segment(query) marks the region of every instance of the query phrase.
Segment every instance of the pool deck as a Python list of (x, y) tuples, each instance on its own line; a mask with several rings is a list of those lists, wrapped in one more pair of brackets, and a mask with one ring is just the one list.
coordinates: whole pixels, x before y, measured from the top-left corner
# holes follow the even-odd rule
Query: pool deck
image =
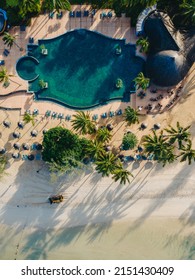
[[(37, 43), (38, 39), (47, 39), (56, 37), (71, 30), (83, 28), (93, 31), (96, 31), (110, 37), (118, 39), (126, 38), (126, 43), (135, 44), (137, 39), (134, 28), (131, 27), (130, 23), (130, 19), (123, 14), (120, 18), (115, 16), (114, 12), (112, 10), (112, 17), (102, 19), (99, 15), (103, 12), (108, 13), (110, 10), (105, 9), (97, 11), (95, 15), (92, 18), (91, 14), (87, 17), (70, 17), (68, 11), (63, 11), (63, 15), (61, 19), (57, 18), (57, 14), (54, 14), (53, 18), (49, 18), (49, 14), (47, 13), (34, 18), (31, 21), (31, 25), (21, 32), (20, 27), (13, 27), (9, 32), (15, 36), (16, 36), (16, 43), (22, 48), (22, 52), (16, 45), (12, 47), (8, 56), (4, 56), (3, 52), (5, 48), (1, 35), (0, 40), (0, 60), (5, 60), (5, 65), (8, 70), (8, 73), (14, 75), (10, 80), (10, 84), (6, 89), (1, 82), (0, 85), (0, 107), (9, 108), (20, 108), (22, 114), (29, 109), (33, 110), (35, 108), (39, 110), (40, 114), (44, 115), (47, 110), (50, 110), (58, 113), (73, 114), (73, 110), (64, 107), (51, 102), (41, 101), (35, 103), (32, 96), (21, 91), (28, 89), (28, 83), (17, 75), (15, 67), (17, 60), (22, 56), (26, 54), (26, 47), (29, 42), (30, 37), (34, 37), (34, 43)], [(122, 109), (130, 105), (134, 108), (141, 108), (140, 114), (152, 113), (153, 114), (160, 113), (171, 108), (177, 102), (178, 98), (177, 97), (171, 105), (172, 106), (166, 107), (171, 103), (173, 98), (177, 95), (178, 87), (182, 85), (180, 83), (178, 86), (173, 88), (174, 93), (170, 95), (166, 88), (166, 90), (158, 90), (156, 95), (150, 92), (151, 88), (146, 91), (146, 95), (142, 100), (138, 95), (140, 90), (131, 96), (131, 102), (127, 103), (117, 101), (115, 102), (111, 102), (107, 105), (96, 107), (92, 113), (101, 115), (102, 113)], [(90, 6), (84, 5), (74, 5), (71, 10), (75, 12), (78, 11), (90, 10)], [(157, 102), (152, 102), (152, 110), (149, 112), (145, 109), (150, 102), (151, 97), (155, 98), (163, 94), (163, 99), (158, 99)], [(136, 54), (145, 59), (145, 55), (139, 52), (139, 48), (136, 49)], [(5, 96), (6, 94), (18, 91), (18, 93), (13, 95)], [(157, 104), (162, 105), (160, 109)]]

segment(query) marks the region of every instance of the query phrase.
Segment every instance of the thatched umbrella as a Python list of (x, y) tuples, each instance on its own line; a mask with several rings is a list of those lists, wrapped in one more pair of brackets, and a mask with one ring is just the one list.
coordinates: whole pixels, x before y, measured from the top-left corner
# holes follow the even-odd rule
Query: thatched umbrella
[(157, 124), (154, 124), (154, 129), (160, 129), (161, 125), (159, 123), (155, 123)]
[(48, 130), (49, 129), (44, 129), (43, 132), (43, 134), (46, 134)]
[(33, 130), (32, 132), (31, 130), (31, 135), (32, 137), (36, 137), (38, 134), (37, 130)]
[(20, 157), (20, 154), (18, 153), (13, 153), (12, 156), (15, 160), (16, 159)]
[(19, 150), (20, 148), (20, 143), (16, 142), (18, 143), (14, 143), (14, 148)]
[(3, 121), (3, 125), (8, 128), (11, 126), (11, 122), (7, 121)]
[(142, 123), (141, 125), (141, 129), (146, 129), (148, 125), (147, 123)]
[(7, 150), (3, 147), (0, 147), (0, 154), (4, 154), (6, 151)]
[(19, 121), (18, 123), (18, 127), (21, 129), (25, 128), (24, 127), (24, 122), (23, 121)]
[(109, 131), (113, 130), (113, 128), (114, 128), (112, 124), (107, 124), (107, 126), (106, 126)]
[(35, 158), (33, 154), (29, 154), (31, 155), (28, 155), (28, 159), (31, 161), (35, 159), (33, 158)]
[(13, 137), (16, 138), (20, 138), (20, 135), (22, 135), (18, 132), (13, 132)]
[(24, 151), (25, 150), (29, 150), (30, 148), (30, 147), (28, 143), (24, 143), (23, 146)]
[(38, 150), (42, 150), (42, 146), (39, 142), (36, 146), (37, 151)]

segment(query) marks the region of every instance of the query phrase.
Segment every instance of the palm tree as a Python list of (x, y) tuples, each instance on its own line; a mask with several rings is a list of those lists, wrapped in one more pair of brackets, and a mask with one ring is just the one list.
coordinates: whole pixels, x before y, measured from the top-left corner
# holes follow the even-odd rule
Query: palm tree
[(146, 90), (148, 88), (150, 81), (150, 79), (145, 77), (143, 73), (141, 72), (140, 72), (137, 77), (133, 80), (135, 83), (137, 87), (138, 85), (138, 89), (141, 88), (144, 90)]
[(116, 168), (113, 173), (114, 174), (112, 178), (112, 180), (113, 178), (115, 182), (119, 180), (120, 180), (120, 184), (126, 184), (127, 182), (130, 183), (129, 176), (133, 176), (132, 177), (134, 176), (129, 171), (122, 168)]
[(124, 115), (126, 122), (127, 120), (128, 125), (139, 123), (138, 112), (138, 110), (135, 110), (129, 106), (125, 109), (125, 111)]
[(177, 122), (177, 127), (176, 129), (171, 126), (168, 127), (171, 127), (164, 130), (169, 133), (168, 137), (170, 137), (170, 141), (169, 139), (170, 144), (174, 144), (177, 140), (179, 148), (180, 149), (182, 149), (183, 145), (183, 141), (188, 142), (189, 140), (190, 135), (191, 135), (189, 131), (190, 127), (190, 126), (185, 127), (180, 126), (179, 122)]
[(35, 124), (34, 115), (30, 115), (29, 113), (25, 112), (23, 119), (23, 120), (26, 124), (32, 122), (33, 127)]
[(100, 153), (104, 153), (104, 148), (102, 143), (96, 140), (88, 142), (87, 147), (86, 145), (85, 151), (88, 155), (94, 159), (97, 159)]
[(185, 17), (182, 18), (184, 18), (183, 23), (189, 22), (191, 23), (195, 23), (195, 2), (194, 0), (188, 1), (183, 0), (183, 2), (180, 6), (180, 8), (182, 8), (181, 14)]
[(77, 114), (73, 115), (73, 118), (75, 118), (71, 121), (73, 125), (74, 130), (82, 134), (93, 134), (95, 131), (95, 122), (91, 120), (91, 117), (89, 112), (77, 111)]
[(39, 13), (41, 9), (41, 5), (39, 0), (20, 0), (19, 8), (20, 8), (19, 14), (23, 17), (21, 18), (25, 18), (25, 16), (29, 13)]
[(9, 82), (10, 77), (14, 76), (12, 74), (8, 74), (6, 67), (1, 67), (0, 74), (0, 82), (7, 83)]
[(58, 13), (59, 11), (60, 10), (66, 10), (70, 11), (71, 9), (71, 5), (69, 1), (67, 0), (45, 0), (44, 2), (44, 6), (47, 10), (51, 11), (56, 10)]
[(149, 43), (148, 38), (141, 37), (137, 40), (136, 44), (137, 46), (141, 46), (140, 51), (141, 52), (147, 53), (149, 48)]
[(15, 41), (16, 40), (16, 36), (9, 34), (11, 33), (5, 32), (4, 33), (3, 40), (5, 45), (7, 45), (11, 50), (11, 48), (13, 45), (13, 44), (17, 46), (22, 52), (23, 48), (20, 47)]
[(96, 133), (96, 140), (99, 142), (106, 143), (104, 142), (109, 142), (111, 140), (112, 136), (110, 131), (105, 127), (101, 128), (99, 128)]
[(95, 163), (96, 165), (96, 171), (97, 169), (98, 173), (102, 173), (102, 176), (108, 176), (113, 173), (117, 166), (118, 164), (119, 166), (119, 161), (117, 157), (111, 152), (105, 153), (107, 152), (104, 152), (99, 154), (97, 159)]
[(194, 159), (195, 162), (195, 150), (193, 149), (192, 148), (192, 143), (193, 142), (189, 141), (186, 146), (187, 147), (184, 147), (182, 148), (183, 152), (181, 152), (181, 154), (177, 157), (181, 157), (181, 158), (180, 162), (184, 162), (184, 161), (188, 160), (188, 162), (189, 166)]
[(173, 146), (166, 140), (168, 139), (163, 136), (163, 132), (162, 130), (159, 136), (157, 136), (156, 131), (153, 131), (153, 135), (149, 135), (144, 137), (143, 139), (143, 143), (145, 150), (145, 151), (148, 155), (153, 154), (156, 159), (160, 162), (164, 162), (162, 163), (168, 162), (172, 162), (173, 156), (172, 157), (173, 151)]

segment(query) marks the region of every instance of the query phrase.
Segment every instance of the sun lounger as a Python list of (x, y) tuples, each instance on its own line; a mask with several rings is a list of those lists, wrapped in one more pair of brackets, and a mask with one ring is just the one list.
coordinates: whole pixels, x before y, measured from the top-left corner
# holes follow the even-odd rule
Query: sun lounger
[(51, 114), (51, 110), (47, 110), (45, 114), (46, 117), (49, 117)]
[(108, 12), (107, 15), (108, 18), (111, 18), (112, 16), (112, 12)]
[(62, 11), (60, 11), (60, 12), (56, 14), (56, 17), (57, 19), (61, 19), (63, 15)]
[(41, 154), (36, 154), (35, 156), (35, 160), (41, 160)]
[(115, 113), (114, 111), (110, 111), (109, 114), (110, 117), (112, 117), (116, 114)]
[(55, 11), (54, 13), (54, 11), (49, 13), (49, 18), (52, 19), (53, 19)]
[(34, 142), (31, 146), (31, 150), (36, 150), (36, 146), (37, 147), (35, 143)]
[(75, 17), (75, 11), (70, 11), (69, 13), (69, 17)]
[(32, 37), (29, 38), (29, 43), (32, 44), (34, 43), (34, 38)]
[(9, 50), (5, 49), (3, 53), (3, 55), (8, 56), (10, 52)]
[(107, 113), (104, 113), (100, 116), (103, 118), (107, 118)]
[(28, 158), (28, 156), (26, 155), (22, 155), (22, 160), (27, 160)]
[(72, 120), (71, 119), (71, 115), (67, 115), (65, 119), (68, 121)]
[(92, 17), (96, 14), (96, 10), (94, 8), (91, 13)]
[(89, 15), (89, 11), (87, 11), (85, 10), (83, 14), (84, 17), (88, 17)]
[(120, 110), (116, 111), (116, 115), (122, 115), (122, 109), (118, 109)]
[(5, 61), (4, 60), (0, 60), (0, 66), (5, 65)]
[(57, 113), (55, 112), (52, 113), (52, 118), (54, 118), (55, 119), (57, 115)]
[(98, 115), (96, 114), (95, 113), (92, 117), (92, 119), (96, 121), (98, 119)]
[(81, 17), (81, 11), (76, 11), (76, 16), (77, 18)]
[(11, 84), (9, 83), (11, 82), (7, 81), (3, 83), (3, 87), (6, 88)]

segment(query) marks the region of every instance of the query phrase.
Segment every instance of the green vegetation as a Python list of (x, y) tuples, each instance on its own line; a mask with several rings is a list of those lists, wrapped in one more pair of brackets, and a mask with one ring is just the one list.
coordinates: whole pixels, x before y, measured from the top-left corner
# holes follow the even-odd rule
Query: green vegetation
[(46, 88), (46, 84), (47, 85), (45, 81), (42, 79), (39, 80), (39, 85), (41, 89), (42, 89)]
[(181, 127), (178, 121), (176, 126), (176, 128), (171, 127), (173, 126), (168, 126), (170, 127), (164, 130), (169, 133), (169, 140), (170, 144), (175, 144), (173, 143), (177, 142), (180, 150), (181, 149), (183, 148), (183, 142), (188, 142), (189, 140), (190, 135), (191, 135), (189, 131), (190, 127), (191, 126), (187, 126), (186, 128)]
[(6, 67), (1, 67), (0, 72), (0, 82), (7, 83), (9, 82), (10, 77), (14, 76), (13, 75), (8, 73)]
[(78, 112), (74, 115), (73, 116), (72, 125), (75, 131), (80, 133), (81, 134), (93, 134), (95, 131), (95, 122), (92, 120), (89, 112), (77, 111)]
[(110, 141), (112, 137), (111, 132), (105, 127), (101, 127), (103, 128), (99, 128), (96, 133), (96, 140), (99, 142), (105, 143)]
[(124, 116), (126, 121), (128, 124), (129, 125), (139, 123), (138, 112), (139, 111), (135, 110), (129, 106), (125, 109), (125, 111)]
[(183, 162), (187, 160), (188, 160), (188, 164), (191, 165), (192, 161), (195, 161), (195, 150), (193, 149), (192, 148), (192, 142), (190, 141), (189, 140), (186, 146), (187, 147), (182, 147), (181, 151), (182, 149), (182, 151), (180, 155), (178, 156), (181, 157), (181, 160), (179, 161)]
[(5, 170), (6, 165), (7, 163), (7, 159), (5, 155), (0, 155), (0, 177), (1, 177)]
[(116, 81), (115, 85), (117, 89), (119, 89), (123, 87), (123, 82), (119, 77)]
[(67, 0), (44, 0), (43, 3), (43, 8), (49, 11), (57, 10), (55, 11), (59, 12), (61, 10), (66, 10), (70, 11), (71, 10), (71, 6), (69, 1)]
[(134, 149), (138, 143), (138, 140), (135, 134), (131, 133), (126, 133), (128, 134), (125, 134), (123, 138), (122, 143), (123, 150), (125, 150)]
[(120, 162), (117, 156), (116, 156), (111, 152), (107, 152), (109, 153), (104, 152), (99, 154), (95, 163), (96, 165), (96, 171), (97, 169), (98, 173), (101, 173), (103, 177), (105, 176), (109, 176), (109, 175), (114, 173), (114, 171), (118, 168), (120, 168)]
[(31, 122), (34, 127), (35, 123), (34, 115), (30, 115), (29, 113), (25, 112), (23, 119), (23, 120), (26, 124)]
[(132, 177), (134, 176), (129, 171), (122, 168), (116, 168), (113, 173), (114, 174), (112, 178), (113, 178), (115, 182), (120, 180), (120, 184), (123, 184), (130, 183), (129, 176), (133, 176)]
[(60, 171), (67, 172), (72, 170), (73, 168), (82, 166), (82, 162), (85, 157), (86, 153), (85, 154), (85, 149), (88, 143), (88, 140), (84, 138), (80, 138), (69, 130), (61, 127), (56, 127), (51, 129), (44, 134), (43, 145), (43, 153), (42, 151), (43, 160), (49, 163), (51, 170), (56, 171)]
[(88, 142), (87, 145), (85, 149), (86, 154), (92, 159), (96, 159), (95, 160), (98, 158), (99, 154), (104, 153), (105, 150), (102, 142), (100, 142), (95, 139), (96, 140), (90, 141)]
[(149, 42), (147, 38), (141, 37), (137, 40), (136, 44), (137, 46), (141, 46), (140, 51), (141, 52), (147, 53), (149, 49)]
[(134, 81), (139, 90), (139, 88), (142, 88), (144, 90), (145, 90), (149, 87), (150, 79), (145, 77), (143, 73), (141, 71), (136, 78), (135, 77)]

